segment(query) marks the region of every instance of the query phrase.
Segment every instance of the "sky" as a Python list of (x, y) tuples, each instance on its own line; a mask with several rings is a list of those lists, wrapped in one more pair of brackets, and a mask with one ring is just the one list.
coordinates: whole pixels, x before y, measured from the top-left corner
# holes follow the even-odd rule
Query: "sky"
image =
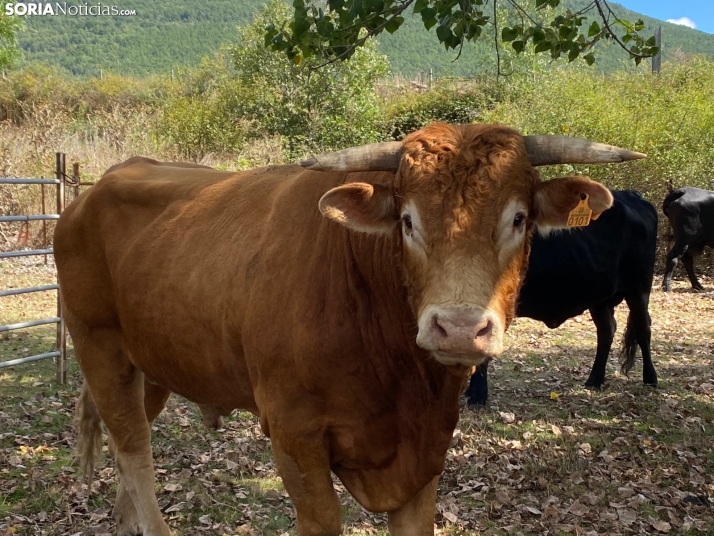
[(662, 20), (692, 27), (705, 32), (714, 34), (714, 0), (612, 0), (613, 3), (618, 3), (627, 8), (645, 15)]

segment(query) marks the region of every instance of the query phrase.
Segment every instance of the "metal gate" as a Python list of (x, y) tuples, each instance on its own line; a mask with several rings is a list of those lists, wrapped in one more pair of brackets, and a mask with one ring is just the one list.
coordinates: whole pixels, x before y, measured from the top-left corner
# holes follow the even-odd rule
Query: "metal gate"
[[(0, 326), (0, 333), (32, 327), (50, 324), (57, 324), (55, 350), (31, 356), (0, 362), (0, 368), (8, 367), (50, 358), (56, 359), (56, 376), (58, 383), (62, 384), (66, 383), (67, 375), (67, 347), (66, 330), (62, 310), (59, 288), (59, 283), (54, 284), (15, 289), (0, 290), (0, 298), (8, 296), (38, 292), (57, 291), (57, 316)], [(55, 179), (29, 178), (0, 178), (0, 184), (11, 184), (20, 185), (24, 184), (51, 185), (56, 185), (56, 213), (46, 214), (43, 206), (43, 214), (31, 215), (0, 215), (0, 222), (23, 222), (57, 220), (65, 206), (65, 181), (72, 185), (76, 197), (79, 186), (78, 165), (75, 163), (73, 177), (68, 177), (65, 172), (65, 155), (61, 153), (56, 153)], [(53, 249), (39, 249), (37, 250), (28, 250), (0, 252), (0, 259), (28, 256), (53, 255)]]

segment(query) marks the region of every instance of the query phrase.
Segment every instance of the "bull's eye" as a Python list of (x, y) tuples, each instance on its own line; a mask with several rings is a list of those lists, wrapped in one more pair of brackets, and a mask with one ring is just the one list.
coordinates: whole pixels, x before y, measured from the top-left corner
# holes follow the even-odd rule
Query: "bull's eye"
[(413, 225), (411, 217), (409, 215), (405, 215), (403, 218), (404, 226), (405, 226), (407, 230), (411, 231), (413, 229)]
[(524, 222), (525, 221), (525, 217), (523, 214), (519, 213), (517, 214), (516, 214), (513, 221), (513, 225), (515, 228), (519, 228)]

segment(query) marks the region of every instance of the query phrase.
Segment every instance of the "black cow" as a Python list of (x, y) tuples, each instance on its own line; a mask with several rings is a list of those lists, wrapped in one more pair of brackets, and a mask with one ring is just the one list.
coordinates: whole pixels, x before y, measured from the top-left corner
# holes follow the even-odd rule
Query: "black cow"
[(703, 286), (699, 282), (694, 271), (693, 263), (694, 257), (701, 255), (705, 246), (714, 247), (714, 192), (692, 187), (683, 187), (674, 190), (665, 197), (662, 209), (672, 225), (674, 236), (674, 244), (667, 256), (665, 271), (662, 288), (665, 292), (670, 290), (672, 273), (680, 258), (685, 268), (693, 289), (698, 290), (703, 290)]
[[(550, 328), (556, 328), (568, 319), (581, 314), (588, 308), (597, 330), (597, 346), (595, 362), (585, 386), (599, 388), (604, 384), (606, 365), (616, 329), (614, 309), (624, 298), (630, 310), (623, 339), (622, 369), (626, 374), (633, 367), (637, 343), (643, 355), (643, 380), (646, 385), (657, 386), (657, 375), (651, 359), (650, 346), (651, 333), (648, 306), (653, 278), (657, 229), (657, 211), (635, 191), (613, 191), (614, 205), (589, 226), (546, 236), (536, 235), (533, 240), (527, 273), (519, 295), (517, 315), (542, 321)], [(488, 362), (484, 362), (473, 374), (466, 394), (469, 405), (485, 404), (488, 395), (487, 374)]]

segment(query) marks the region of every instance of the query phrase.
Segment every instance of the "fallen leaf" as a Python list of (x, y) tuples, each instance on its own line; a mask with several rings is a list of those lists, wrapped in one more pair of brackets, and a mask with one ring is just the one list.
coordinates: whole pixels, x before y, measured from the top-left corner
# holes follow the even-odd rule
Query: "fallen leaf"
[(443, 517), (449, 521), (454, 524), (458, 522), (458, 517), (454, 514), (450, 512), (445, 512), (441, 515), (443, 515)]
[(499, 412), (499, 415), (503, 423), (510, 424), (515, 422), (516, 418), (515, 419), (515, 414), (512, 412)]
[(617, 491), (620, 497), (625, 499), (629, 498), (633, 496), (635, 492), (632, 488), (628, 487), (618, 487)]
[(180, 502), (168, 508), (163, 512), (167, 513), (171, 513), (176, 512), (181, 510), (186, 503), (184, 502)]
[(588, 513), (591, 510), (585, 505), (576, 500), (570, 506), (567, 511), (572, 514), (581, 517)]
[(507, 492), (501, 490), (497, 490), (495, 493), (495, 497), (498, 502), (504, 505), (510, 504), (511, 500)]
[(636, 512), (633, 510), (628, 508), (624, 508), (618, 510), (619, 521), (624, 524), (629, 526), (636, 521), (637, 517)]
[(651, 521), (651, 524), (657, 531), (665, 533), (670, 532), (671, 528), (671, 526), (668, 522), (660, 520), (653, 520), (655, 521)]

